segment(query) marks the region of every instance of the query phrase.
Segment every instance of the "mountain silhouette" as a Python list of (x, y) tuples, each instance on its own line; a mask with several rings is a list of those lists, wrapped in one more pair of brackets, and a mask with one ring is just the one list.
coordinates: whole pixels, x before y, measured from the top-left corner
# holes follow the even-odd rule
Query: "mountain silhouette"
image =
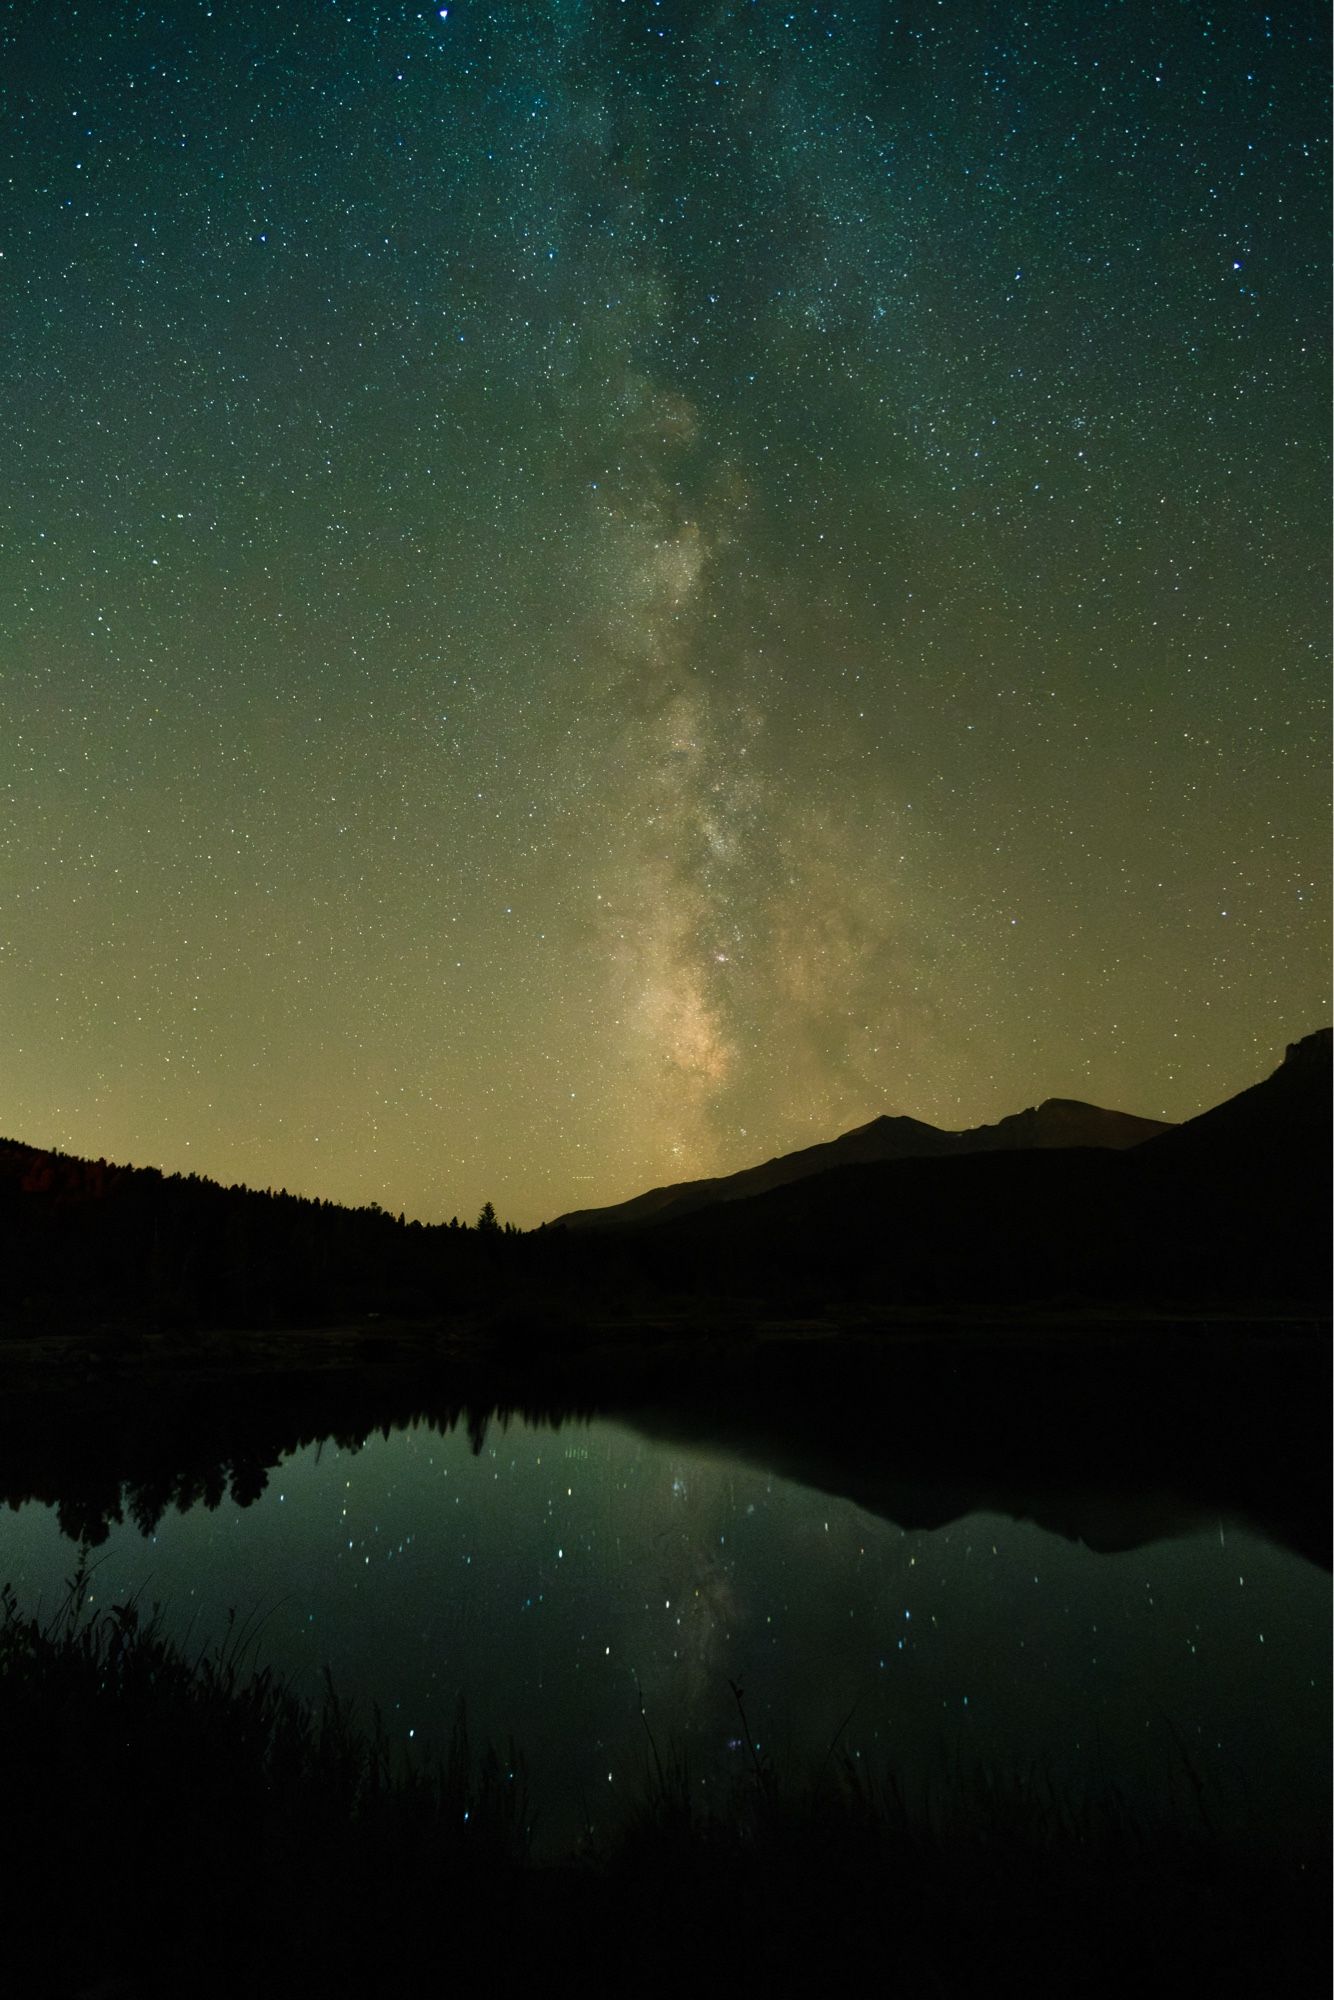
[(676, 1219), (713, 1204), (735, 1202), (841, 1167), (894, 1161), (948, 1158), (966, 1154), (1093, 1147), (1119, 1150), (1137, 1146), (1171, 1129), (1167, 1124), (1068, 1099), (1053, 1098), (992, 1124), (951, 1132), (906, 1116), (880, 1116), (831, 1140), (785, 1154), (733, 1174), (657, 1187), (615, 1205), (571, 1212), (558, 1218), (556, 1225), (576, 1229), (622, 1228)]
[(1153, 1157), (1159, 1164), (1231, 1160), (1267, 1164), (1272, 1160), (1289, 1161), (1299, 1154), (1305, 1159), (1314, 1147), (1323, 1154), (1329, 1140), (1333, 1029), (1323, 1028), (1286, 1047), (1284, 1061), (1269, 1077), (1159, 1136)]
[(856, 1315), (1002, 1311), (1153, 1304), (1155, 1310), (1308, 1316), (1329, 1306), (1330, 1032), (1295, 1042), (1273, 1076), (1176, 1128), (1060, 1099), (966, 1133), (948, 1133), (909, 1118), (880, 1118), (835, 1140), (716, 1181), (657, 1190), (563, 1228), (427, 1225), (367, 1209), (54, 1154), (0, 1139), (0, 1318), (34, 1328), (113, 1323), (142, 1330), (344, 1324), (382, 1315), (480, 1317), (505, 1341), (544, 1341), (587, 1322), (683, 1308), (802, 1319), (848, 1308)]
[(710, 1202), (633, 1232), (639, 1263), (663, 1282), (805, 1303), (813, 1311), (830, 1302), (978, 1305), (1146, 1299), (1199, 1306), (1328, 1299), (1331, 1034), (1327, 1029), (1290, 1046), (1283, 1065), (1264, 1081), (1193, 1119), (1131, 1146), (992, 1148), (833, 1166), (738, 1200)]

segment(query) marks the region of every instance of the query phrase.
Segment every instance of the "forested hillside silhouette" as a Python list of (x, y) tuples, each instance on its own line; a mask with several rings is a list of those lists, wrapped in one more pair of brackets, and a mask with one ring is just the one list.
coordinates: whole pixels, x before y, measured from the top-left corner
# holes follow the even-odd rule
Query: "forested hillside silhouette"
[(492, 1293), (499, 1267), (512, 1258), (519, 1231), (498, 1221), (489, 1201), (475, 1224), (426, 1225), (372, 1206), (355, 1209), (279, 1191), (221, 1185), (197, 1174), (183, 1175), (83, 1159), (0, 1140), (0, 1296), (6, 1309), (33, 1316), (68, 1308), (143, 1316), (149, 1325), (299, 1325), (376, 1313), (414, 1316), (471, 1309)]

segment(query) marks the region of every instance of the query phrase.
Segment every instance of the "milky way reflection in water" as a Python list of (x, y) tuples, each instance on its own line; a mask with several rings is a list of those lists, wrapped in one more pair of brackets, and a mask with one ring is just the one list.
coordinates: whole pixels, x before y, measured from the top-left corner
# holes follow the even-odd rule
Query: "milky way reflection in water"
[[(515, 1740), (526, 1755), (542, 1845), (558, 1846), (613, 1818), (645, 1779), (647, 1719), (660, 1746), (685, 1746), (700, 1789), (725, 1786), (747, 1752), (731, 1683), (740, 1684), (759, 1749), (798, 1769), (838, 1750), (896, 1772), (908, 1791), (947, 1793), (964, 1772), (989, 1769), (1085, 1794), (1112, 1782), (1140, 1807), (1207, 1808), (1214, 1822), (1304, 1831), (1323, 1819), (1328, 1756), (1327, 1578), (1314, 1564), (1223, 1521), (1112, 1554), (1000, 1513), (976, 1513), (934, 1530), (912, 1529), (754, 1466), (602, 1421), (554, 1428), (492, 1425), (477, 1452), (465, 1432), (418, 1427), (370, 1437), (360, 1450), (309, 1445), (282, 1461), (259, 1501), (165, 1513), (147, 1537), (126, 1520), (97, 1552), (89, 1592), (94, 1608), (137, 1594), (196, 1648), (225, 1634), (229, 1611), (257, 1626), (257, 1654), (314, 1696), (327, 1666), (339, 1691), (381, 1711), (391, 1738), (420, 1749), (446, 1740), (463, 1694), (474, 1739)], [(56, 1605), (76, 1557), (51, 1508), (29, 1503), (0, 1527), (0, 1568), (26, 1607)]]

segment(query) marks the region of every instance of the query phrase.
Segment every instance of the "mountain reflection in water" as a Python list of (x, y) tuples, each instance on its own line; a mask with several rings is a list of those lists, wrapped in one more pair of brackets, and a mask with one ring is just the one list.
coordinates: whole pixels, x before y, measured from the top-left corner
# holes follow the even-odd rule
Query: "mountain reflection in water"
[(1230, 1520), (1329, 1567), (1327, 1355), (1315, 1342), (1211, 1351), (1204, 1342), (1093, 1357), (1072, 1350), (960, 1350), (944, 1344), (887, 1354), (803, 1352), (799, 1347), (734, 1353), (700, 1384), (656, 1376), (627, 1388), (529, 1371), (534, 1381), (453, 1383), (429, 1371), (191, 1383), (109, 1406), (15, 1401), (0, 1419), (0, 1493), (12, 1508), (34, 1499), (53, 1506), (68, 1537), (97, 1547), (122, 1519), (151, 1534), (167, 1509), (254, 1503), (283, 1458), (322, 1439), (353, 1450), (369, 1436), (423, 1423), (446, 1434), (460, 1426), (479, 1452), (493, 1421), (560, 1424), (610, 1415), (650, 1437), (745, 1461), (856, 1504), (905, 1528), (935, 1528), (979, 1510), (1000, 1512), (1110, 1553)]
[(571, 1397), (499, 1402), (393, 1378), (237, 1385), (120, 1405), (114, 1422), (71, 1418), (0, 1431), (10, 1504), (36, 1499), (0, 1528), (0, 1572), (27, 1605), (58, 1603), (77, 1538), (96, 1547), (95, 1607), (138, 1593), (198, 1644), (260, 1619), (259, 1654), (316, 1696), (327, 1668), (342, 1694), (379, 1707), (395, 1740), (417, 1748), (446, 1736), (462, 1695), (478, 1740), (515, 1738), (526, 1753), (548, 1843), (570, 1843), (642, 1779), (648, 1739), (688, 1757), (701, 1785), (722, 1782), (747, 1750), (732, 1683), (765, 1750), (819, 1763), (835, 1746), (927, 1789), (974, 1767), (1086, 1788), (1112, 1783), (1129, 1799), (1194, 1811), (1197, 1776), (1212, 1815), (1295, 1832), (1321, 1823), (1327, 1580), (1306, 1558), (1323, 1554), (1324, 1513), (1307, 1504), (1321, 1452), (1300, 1449), (1315, 1397), (1264, 1392), (1244, 1371), (1229, 1402), (1198, 1368), (1114, 1384), (1055, 1363), (1001, 1399), (1002, 1357), (929, 1355), (893, 1368), (763, 1357), (700, 1390), (592, 1409)]

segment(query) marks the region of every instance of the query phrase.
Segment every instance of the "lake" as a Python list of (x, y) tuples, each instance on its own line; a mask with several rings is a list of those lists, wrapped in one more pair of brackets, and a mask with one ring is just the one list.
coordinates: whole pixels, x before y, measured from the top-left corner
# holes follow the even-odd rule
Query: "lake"
[[(856, 1498), (784, 1475), (758, 1453), (675, 1434), (650, 1414), (560, 1422), (415, 1423), (364, 1439), (307, 1443), (235, 1487), (256, 1498), (241, 1506), (220, 1474), (184, 1512), (137, 1492), (91, 1556), (90, 1605), (161, 1602), (168, 1628), (201, 1649), (237, 1631), (302, 1690), (318, 1697), (327, 1669), (341, 1695), (379, 1708), (391, 1738), (417, 1751), (446, 1743), (463, 1696), (474, 1741), (516, 1742), (525, 1757), (541, 1852), (569, 1847), (585, 1827), (607, 1828), (642, 1787), (651, 1750), (685, 1749), (697, 1784), (725, 1788), (751, 1749), (802, 1770), (834, 1751), (895, 1772), (909, 1796), (945, 1796), (973, 1771), (992, 1772), (1084, 1796), (1114, 1784), (1140, 1810), (1206, 1811), (1213, 1825), (1303, 1837), (1326, 1823), (1329, 1751), (1328, 1576), (1317, 1564), (1230, 1518), (1067, 1506), (1042, 1513), (1049, 1525), (980, 1507), (953, 1517), (939, 1496), (907, 1488)], [(57, 1606), (77, 1557), (52, 1505), (29, 1502), (0, 1517), (0, 1571), (26, 1608)]]

